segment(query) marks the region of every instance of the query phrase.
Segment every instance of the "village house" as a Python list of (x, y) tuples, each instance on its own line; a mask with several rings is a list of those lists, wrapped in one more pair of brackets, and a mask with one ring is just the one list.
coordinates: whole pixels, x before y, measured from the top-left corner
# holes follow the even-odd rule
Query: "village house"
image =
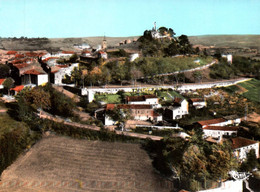
[[(10, 90), (14, 92), (14, 95), (16, 95), (26, 87), (23, 85), (19, 85), (15, 87), (10, 89)], [(12, 94), (13, 94), (13, 93), (12, 92)]]
[(233, 123), (229, 123), (231, 122), (223, 118), (219, 118), (217, 119), (213, 119), (201, 121), (199, 121), (195, 124), (202, 128), (209, 126), (226, 126), (231, 124)]
[(189, 108), (187, 100), (182, 98), (175, 98), (172, 106), (169, 107), (165, 109), (165, 116), (170, 119), (179, 119), (183, 117), (183, 116), (188, 114), (189, 112)]
[(127, 104), (131, 104), (133, 105), (140, 104), (138, 105), (145, 104), (151, 105), (155, 108), (159, 108), (162, 106), (159, 104), (159, 100), (157, 96), (153, 95), (144, 95), (142, 96), (127, 96), (126, 99)]
[(233, 127), (225, 126), (207, 126), (203, 128), (204, 135), (205, 137), (222, 138), (224, 136), (230, 136), (237, 135), (237, 134), (239, 127), (231, 126)]
[(200, 109), (207, 106), (206, 100), (203, 98), (191, 98), (190, 97), (189, 102), (190, 105), (195, 107), (196, 109)]
[(64, 79), (66, 75), (71, 76), (71, 72), (75, 69), (73, 68), (78, 68), (79, 64), (78, 63), (74, 63), (69, 66), (70, 65), (58, 65), (51, 67), (50, 82), (54, 84), (63, 84), (62, 81), (62, 79)]
[[(120, 105), (112, 104), (107, 104), (106, 109), (106, 111), (111, 110), (112, 110), (116, 107), (120, 109), (127, 109), (130, 111), (130, 115), (136, 120), (142, 120), (144, 121), (149, 120), (159, 122), (157, 121), (162, 121), (162, 116), (156, 113), (152, 107), (152, 105), (142, 105), (134, 104), (136, 105), (124, 104), (118, 104)], [(108, 114), (105, 114), (105, 125), (113, 125), (117, 122), (113, 120), (110, 118)]]
[(255, 151), (256, 157), (259, 158), (259, 142), (257, 141), (252, 140), (240, 137), (235, 137), (237, 138), (231, 138), (232, 146), (233, 152), (234, 150), (234, 155), (240, 160), (242, 161), (246, 159), (247, 157), (247, 153), (252, 149), (256, 150)]
[(227, 120), (229, 123), (230, 124), (239, 125), (240, 124), (242, 119), (236, 115), (231, 115), (227, 116), (222, 117)]

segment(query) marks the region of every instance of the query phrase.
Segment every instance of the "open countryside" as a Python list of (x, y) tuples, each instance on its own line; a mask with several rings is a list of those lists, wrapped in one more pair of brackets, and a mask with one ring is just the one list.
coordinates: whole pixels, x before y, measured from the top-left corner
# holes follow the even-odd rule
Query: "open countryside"
[(0, 20), (1, 29), (0, 40), (0, 191), (13, 192), (46, 192), (99, 191), (110, 192), (114, 191), (153, 192), (260, 192), (260, 49), (259, 45), (260, 25), (255, 20), (259, 15), (260, 4), (256, 1), (245, 2), (241, 0), (233, 1), (173, 1), (167, 0), (163, 2), (156, 0), (150, 2), (140, 1), (75, 1), (53, 2), (49, 0), (41, 1), (1, 1), (0, 17), (5, 19)]

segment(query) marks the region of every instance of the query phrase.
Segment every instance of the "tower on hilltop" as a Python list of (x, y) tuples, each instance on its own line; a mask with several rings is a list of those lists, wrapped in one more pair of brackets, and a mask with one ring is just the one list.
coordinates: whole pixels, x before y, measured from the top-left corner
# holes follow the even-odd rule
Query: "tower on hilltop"
[(103, 51), (105, 49), (107, 49), (107, 42), (105, 36), (105, 34), (102, 42), (102, 47)]

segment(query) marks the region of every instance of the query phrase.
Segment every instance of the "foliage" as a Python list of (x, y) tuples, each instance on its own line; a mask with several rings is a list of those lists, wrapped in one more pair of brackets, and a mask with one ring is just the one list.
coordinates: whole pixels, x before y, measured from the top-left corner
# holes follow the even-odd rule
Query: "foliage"
[(180, 179), (180, 183), (182, 187), (186, 187), (191, 190), (198, 190), (198, 186), (205, 186), (207, 180), (216, 180), (221, 177), (223, 179), (228, 177), (227, 172), (232, 169), (236, 169), (238, 166), (236, 159), (232, 155), (232, 151), (229, 143), (225, 142), (222, 144), (215, 144), (211, 145), (202, 138), (202, 130), (193, 130), (191, 133), (193, 134), (192, 137), (189, 141), (178, 138), (166, 138), (163, 140), (158, 142), (149, 140), (144, 145), (145, 149), (150, 153), (153, 158), (153, 165), (164, 174), (168, 176), (173, 176)]
[(73, 116), (73, 111), (75, 107), (75, 105), (73, 101), (62, 93), (59, 92), (54, 89), (51, 85), (52, 84), (48, 84), (45, 86), (39, 86), (32, 89), (25, 89), (20, 92), (17, 96), (18, 106), (19, 106), (18, 111), (20, 119), (24, 119), (25, 117), (29, 118), (33, 118), (31, 116), (32, 111), (34, 111), (39, 108), (45, 109), (55, 115), (60, 115), (66, 117)]
[(0, 69), (1, 73), (0, 74), (0, 79), (2, 79), (8, 77), (10, 72), (10, 67), (9, 66), (4, 64), (0, 64)]
[(4, 89), (5, 87), (8, 91), (8, 96), (10, 93), (10, 88), (12, 88), (14, 84), (14, 80), (10, 77), (8, 77), (3, 83)]
[(241, 168), (240, 166), (241, 171), (245, 171), (245, 172), (249, 171), (249, 172), (253, 170), (254, 168), (258, 168), (259, 166), (256, 155), (255, 149), (251, 149), (247, 154), (247, 159), (244, 161), (243, 162), (241, 165)]

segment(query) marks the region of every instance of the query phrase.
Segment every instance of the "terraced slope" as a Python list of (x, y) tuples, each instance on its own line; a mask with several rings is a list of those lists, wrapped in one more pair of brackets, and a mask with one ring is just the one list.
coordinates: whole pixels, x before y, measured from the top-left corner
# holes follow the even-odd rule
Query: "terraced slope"
[(140, 144), (114, 143), (97, 141), (77, 140), (65, 137), (49, 136), (39, 142), (25, 155), (20, 158), (6, 170), (2, 174), (0, 185), (0, 191), (14, 191), (18, 192), (23, 191), (39, 191), (44, 192), (55, 191), (60, 191), (64, 192), (71, 191), (171, 191), (172, 185), (168, 182), (164, 181), (155, 173), (151, 163), (151, 160), (145, 151), (140, 148)]

